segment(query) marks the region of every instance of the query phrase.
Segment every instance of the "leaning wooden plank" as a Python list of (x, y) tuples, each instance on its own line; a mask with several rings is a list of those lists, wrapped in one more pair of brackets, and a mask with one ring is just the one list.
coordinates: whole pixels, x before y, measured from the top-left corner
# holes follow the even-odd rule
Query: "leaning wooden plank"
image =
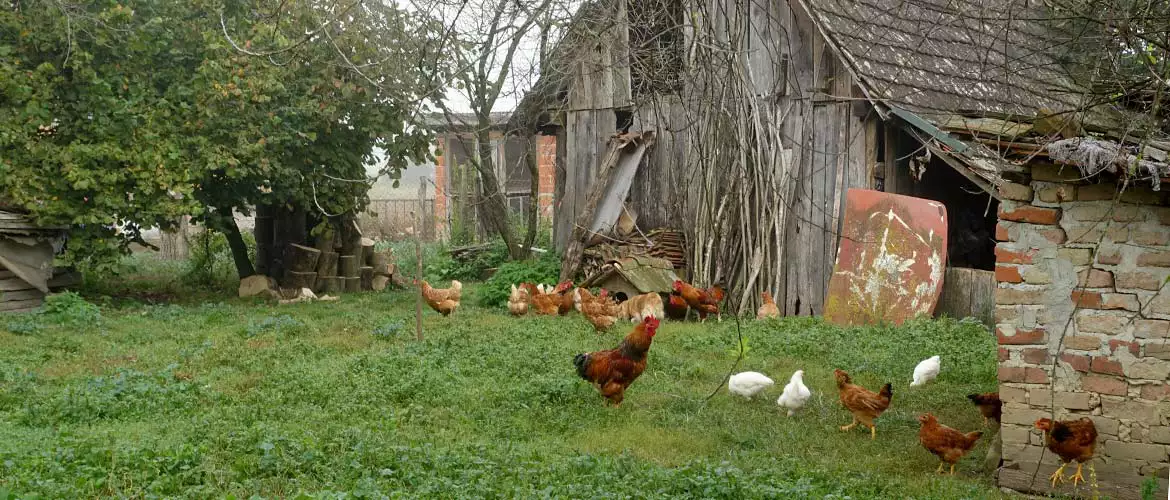
[(648, 131), (639, 133), (621, 134), (611, 137), (608, 149), (603, 159), (597, 179), (593, 182), (583, 210), (577, 217), (571, 232), (562, 265), (561, 280), (572, 279), (580, 269), (581, 260), (586, 240), (594, 234), (586, 229), (592, 226), (598, 204), (606, 192), (612, 176), (619, 168), (619, 162), (633, 162), (636, 166), (640, 161), (648, 146), (654, 142), (654, 131)]
[(1006, 138), (1012, 138), (1027, 135), (1034, 126), (1030, 123), (1013, 122), (991, 118), (974, 118), (952, 115), (943, 117), (939, 121), (939, 126), (944, 129), (979, 133)]
[(15, 300), (14, 301), (0, 302), (0, 312), (10, 313), (19, 312), (27, 312), (42, 306), (44, 301), (42, 297), (37, 299)]
[(13, 277), (12, 278), (0, 279), (0, 293), (34, 289), (32, 285), (22, 279)]

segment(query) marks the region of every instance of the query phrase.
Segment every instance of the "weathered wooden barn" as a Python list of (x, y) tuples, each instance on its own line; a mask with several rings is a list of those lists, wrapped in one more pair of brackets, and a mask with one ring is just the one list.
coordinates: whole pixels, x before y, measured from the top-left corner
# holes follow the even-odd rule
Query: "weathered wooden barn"
[[(730, 1), (694, 4), (656, 0), (605, 0), (586, 4), (552, 55), (548, 71), (519, 106), (513, 122), (528, 121), (533, 131), (557, 136), (558, 162), (556, 240), (562, 250), (591, 190), (608, 138), (617, 131), (656, 130), (657, 143), (638, 171), (627, 201), (641, 229), (670, 228), (689, 230), (706, 214), (718, 211), (724, 198), (758, 198), (784, 216), (766, 229), (781, 235), (760, 258), (771, 277), (748, 280), (719, 266), (751, 267), (752, 256), (742, 256), (738, 263), (690, 262), (693, 280), (722, 283), (749, 300), (768, 289), (787, 315), (820, 314), (835, 255), (845, 190), (864, 187), (943, 201), (951, 216), (951, 266), (991, 270), (994, 263), (993, 233), (1002, 172), (1012, 169), (986, 141), (952, 136), (943, 130), (983, 133), (996, 125), (985, 118), (1038, 115), (1041, 111), (1077, 109), (1079, 95), (1047, 53), (1028, 45), (1027, 33), (1037, 26), (993, 14), (1013, 2), (928, 1), (909, 4), (892, 0), (857, 2), (840, 0)], [(772, 158), (755, 157), (773, 184), (766, 192), (750, 178), (734, 192), (717, 192), (704, 203), (702, 179), (723, 177), (724, 185), (734, 184), (736, 149), (722, 148), (702, 125), (737, 114), (715, 99), (713, 81), (747, 79), (751, 119), (762, 125), (756, 130), (740, 130), (752, 143), (771, 141)], [(742, 49), (738, 70), (711, 66), (714, 61), (695, 54), (710, 42), (704, 36)], [(693, 261), (710, 251), (704, 247), (737, 244), (713, 222), (710, 236), (688, 233)], [(704, 12), (705, 29), (685, 19), (683, 11)], [(738, 133), (734, 125), (721, 134)]]
[[(1058, 464), (1031, 423), (1038, 417), (1091, 417), (1102, 434), (1097, 446), (1100, 491), (1117, 498), (1139, 498), (1140, 483), (1152, 479), (1164, 496), (1170, 459), (1170, 357), (1166, 353), (1170, 325), (1170, 292), (1161, 293), (1170, 274), (1170, 217), (1163, 192), (1131, 185), (1147, 165), (1144, 177), (1170, 177), (1165, 150), (1125, 140), (1135, 122), (1108, 105), (1096, 105), (1071, 81), (1060, 61), (1058, 37), (1039, 14), (1025, 0), (833, 0), (719, 1), (604, 0), (587, 3), (551, 56), (545, 73), (512, 119), (533, 132), (557, 136), (556, 240), (564, 248), (593, 191), (608, 139), (617, 132), (655, 131), (656, 142), (639, 167), (626, 201), (642, 229), (671, 228), (685, 231), (690, 278), (703, 284), (721, 282), (741, 311), (752, 310), (758, 291), (771, 291), (785, 315), (821, 315), (838, 244), (845, 191), (851, 188), (873, 189), (939, 200), (949, 212), (949, 267), (984, 271), (948, 274), (942, 298), (975, 288), (972, 279), (994, 291), (994, 297), (966, 298), (965, 312), (995, 323), (999, 343), (999, 376), (1004, 406), (1000, 484), (1020, 490), (1050, 491), (1046, 478)], [(1088, 136), (1108, 141), (1095, 153), (1062, 154), (1046, 147), (1054, 141)], [(1101, 167), (1115, 157), (1116, 175)]]
[(61, 248), (65, 238), (65, 228), (39, 226), (24, 214), (0, 209), (0, 312), (25, 312), (38, 308), (43, 304), (45, 296), (53, 289), (73, 284), (77, 281), (74, 274), (65, 272), (55, 273), (54, 257)]

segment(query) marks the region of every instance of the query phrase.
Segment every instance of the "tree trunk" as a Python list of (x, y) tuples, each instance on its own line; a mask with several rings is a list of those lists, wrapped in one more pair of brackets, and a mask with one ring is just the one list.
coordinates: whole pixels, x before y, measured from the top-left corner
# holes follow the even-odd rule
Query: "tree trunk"
[(494, 153), (490, 138), (490, 124), (484, 119), (480, 119), (480, 128), (477, 134), (477, 169), (483, 184), (484, 197), (480, 206), (482, 217), (488, 227), (502, 238), (509, 250), (510, 257), (514, 260), (523, 259), (526, 255), (525, 249), (521, 248), (517, 241), (509, 220), (505, 197), (500, 188), (500, 183), (495, 173), (494, 163), (492, 158)]
[(189, 245), (188, 216), (179, 217), (174, 228), (161, 231), (161, 238), (160, 245), (163, 258), (169, 260), (186, 260), (189, 256)]
[(272, 248), (274, 235), (273, 214), (274, 210), (271, 205), (258, 205), (256, 209), (255, 223), (253, 231), (257, 247), (256, 250), (256, 272), (260, 274), (268, 275), (271, 263)]
[(285, 271), (285, 267), (283, 257), (283, 250), (291, 241), (289, 237), (289, 212), (281, 206), (273, 207), (272, 214), (272, 226), (273, 232), (267, 258), (268, 266), (266, 275), (278, 279), (282, 278)]
[(234, 263), (239, 277), (241, 279), (252, 276), (255, 272), (253, 265), (248, 254), (248, 249), (243, 239), (237, 224), (233, 216), (232, 208), (219, 208), (216, 209), (220, 216), (220, 224), (232, 254)]
[(530, 190), (529, 211), (527, 219), (527, 230), (523, 243), (525, 255), (530, 254), (539, 228), (539, 206), (540, 184), (538, 138), (534, 135), (528, 135), (526, 142), (526, 150), (525, 155), (526, 165), (530, 174)]

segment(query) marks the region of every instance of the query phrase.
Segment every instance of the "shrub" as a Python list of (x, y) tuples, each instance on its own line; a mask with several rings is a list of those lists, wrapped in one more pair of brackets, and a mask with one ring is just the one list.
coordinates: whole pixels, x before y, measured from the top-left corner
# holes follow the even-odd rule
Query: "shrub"
[(509, 262), (500, 265), (495, 274), (480, 288), (479, 297), (479, 304), (486, 307), (497, 307), (506, 303), (511, 291), (511, 285), (524, 282), (539, 283), (552, 283), (558, 280), (560, 272), (560, 262), (558, 257), (550, 252), (542, 255), (538, 258), (523, 261)]

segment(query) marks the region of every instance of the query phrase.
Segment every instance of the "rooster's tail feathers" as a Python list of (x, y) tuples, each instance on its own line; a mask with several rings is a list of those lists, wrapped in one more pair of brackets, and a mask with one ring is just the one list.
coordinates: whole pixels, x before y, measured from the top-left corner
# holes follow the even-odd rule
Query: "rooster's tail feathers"
[(589, 358), (588, 353), (581, 353), (574, 356), (573, 363), (576, 368), (577, 374), (583, 379), (588, 380), (587, 375), (587, 370)]

